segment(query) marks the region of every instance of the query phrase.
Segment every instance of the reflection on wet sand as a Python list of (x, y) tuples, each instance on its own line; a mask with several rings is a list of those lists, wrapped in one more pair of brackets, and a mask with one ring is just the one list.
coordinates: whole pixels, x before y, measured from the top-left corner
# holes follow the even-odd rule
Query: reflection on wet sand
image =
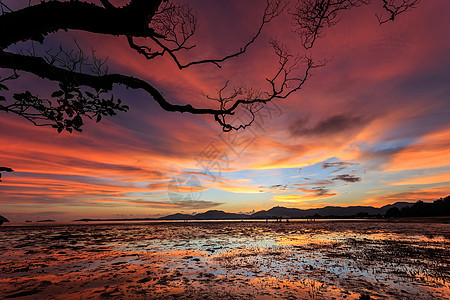
[(299, 223), (231, 222), (200, 223), (82, 224), (43, 226), (2, 227), (0, 233), (0, 298), (33, 299), (55, 298), (60, 299), (95, 299), (100, 298), (127, 299), (193, 299), (253, 299), (295, 298), (308, 299), (381, 299), (447, 299), (450, 294), (450, 225), (434, 223), (335, 222)]

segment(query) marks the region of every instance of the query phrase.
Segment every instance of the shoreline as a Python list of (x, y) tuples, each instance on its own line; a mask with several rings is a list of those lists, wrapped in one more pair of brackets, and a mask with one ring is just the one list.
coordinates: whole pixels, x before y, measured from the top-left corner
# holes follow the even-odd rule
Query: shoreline
[(225, 223), (230, 224), (237, 223), (241, 224), (242, 223), (250, 224), (255, 223), (259, 224), (263, 223), (293, 225), (296, 224), (337, 222), (335, 223), (395, 223), (433, 223), (450, 224), (450, 216), (448, 217), (410, 217), (382, 219), (363, 219), (347, 219), (343, 218), (329, 219), (324, 218), (318, 219), (289, 219), (288, 223), (285, 218), (280, 222), (278, 222), (274, 219), (269, 219), (267, 222), (266, 219), (243, 219), (221, 220), (122, 220), (103, 220), (81, 221), (75, 220), (71, 221), (33, 222), (7, 222), (3, 223), (2, 227), (37, 227), (60, 226), (65, 226), (102, 225), (143, 224), (200, 224)]

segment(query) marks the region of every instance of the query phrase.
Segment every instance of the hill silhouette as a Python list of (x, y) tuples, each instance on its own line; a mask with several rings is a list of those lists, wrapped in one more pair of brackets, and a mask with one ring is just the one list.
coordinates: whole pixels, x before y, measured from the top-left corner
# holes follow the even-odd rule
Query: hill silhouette
[(377, 208), (370, 206), (351, 206), (345, 207), (333, 206), (311, 209), (302, 209), (277, 206), (267, 210), (262, 210), (252, 214), (232, 213), (219, 210), (210, 210), (202, 213), (194, 214), (189, 214), (177, 213), (157, 218), (107, 219), (79, 219), (74, 221), (133, 221), (156, 220), (232, 220), (255, 219), (283, 219), (338, 218), (381, 218), (404, 217), (421, 217), (450, 216), (450, 195), (445, 198), (441, 198), (431, 203), (426, 203), (422, 201), (417, 201), (416, 203), (408, 202), (398, 202)]
[(167, 216), (160, 218), (162, 220), (223, 220), (244, 219), (248, 219), (249, 215), (244, 214), (228, 213), (223, 211), (217, 210), (210, 210), (208, 211), (203, 213), (195, 214), (197, 215), (181, 214), (179, 213)]
[(212, 210), (194, 215), (177, 213), (159, 218), (162, 220), (200, 220), (251, 219), (296, 218), (301, 218), (340, 217), (365, 217), (374, 216), (383, 217), (389, 209), (394, 208), (401, 209), (413, 205), (413, 203), (403, 202), (398, 202), (393, 204), (387, 205), (380, 208), (376, 208), (371, 206), (351, 206), (347, 207), (329, 206), (323, 208), (313, 209), (306, 209), (290, 208), (278, 206), (272, 208), (268, 210), (262, 210), (249, 215), (250, 214), (243, 214), (229, 213), (218, 210)]

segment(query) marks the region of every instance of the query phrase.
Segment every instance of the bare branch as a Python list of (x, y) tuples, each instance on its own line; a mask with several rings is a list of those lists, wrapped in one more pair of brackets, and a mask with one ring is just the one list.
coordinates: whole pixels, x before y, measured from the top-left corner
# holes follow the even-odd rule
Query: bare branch
[(138, 45), (134, 42), (134, 38), (131, 36), (127, 36), (127, 40), (130, 47), (135, 50), (140, 54), (144, 56), (145, 56), (145, 58), (149, 60), (155, 58), (155, 57), (164, 55), (166, 51), (165, 50), (159, 51), (152, 51), (152, 49), (147, 46), (142, 45)]
[(338, 14), (341, 11), (350, 9), (354, 7), (358, 7), (365, 4), (369, 4), (371, 0), (298, 0), (298, 1), (294, 10), (289, 11), (293, 19), (293, 25), (296, 32), (300, 35), (303, 46), (307, 49), (311, 48), (314, 45), (315, 41), (323, 35), (323, 30), (334, 25), (340, 20)]
[(419, 4), (420, 0), (382, 0), (383, 2), (383, 6), (384, 10), (388, 13), (388, 17), (384, 17), (381, 15), (376, 15), (377, 18), (380, 24), (383, 24), (393, 20), (400, 14), (410, 10), (410, 9), (414, 8)]
[[(306, 49), (312, 48), (315, 42), (318, 38), (322, 37), (324, 33), (324, 29), (334, 26), (340, 21), (340, 12), (348, 10), (357, 7), (370, 4), (372, 0), (298, 0), (295, 9), (289, 11), (292, 17), (294, 29), (300, 36), (302, 44)], [(381, 0), (383, 4), (383, 9), (388, 13), (387, 17), (376, 15), (379, 22), (381, 24), (394, 20), (398, 15), (416, 7), (420, 0)]]
[[(255, 118), (255, 113), (262, 108), (263, 105), (275, 99), (285, 99), (295, 92), (299, 90), (310, 77), (313, 69), (324, 66), (326, 62), (315, 63), (312, 58), (298, 55), (294, 56), (290, 54), (286, 47), (273, 40), (271, 44), (278, 59), (279, 68), (271, 78), (265, 78), (269, 86), (268, 91), (263, 92), (257, 89), (244, 87), (236, 88), (228, 95), (224, 97), (224, 92), (228, 86), (228, 82), (218, 92), (217, 97), (206, 96), (209, 99), (219, 101), (221, 109), (228, 111), (235, 111), (238, 107), (243, 105), (249, 112), (252, 117), (248, 123), (235, 126), (231, 125), (227, 120), (230, 114), (216, 114), (215, 119), (222, 127), (223, 131), (227, 132), (233, 130), (237, 130), (244, 129), (252, 124)], [(300, 71), (300, 66), (303, 66), (303, 71)], [(233, 102), (229, 107), (226, 104)]]
[(164, 110), (178, 112), (189, 112), (195, 114), (210, 114), (223, 113), (227, 114), (232, 112), (228, 111), (209, 109), (198, 109), (194, 108), (190, 105), (175, 105), (168, 102), (158, 90), (148, 83), (140, 79), (119, 74), (110, 74), (99, 76), (76, 72), (50, 65), (43, 59), (39, 57), (26, 56), (5, 52), (0, 52), (0, 67), (15, 70), (20, 70), (25, 71), (46, 79), (76, 86), (87, 86), (96, 89), (102, 89), (108, 91), (112, 90), (114, 84), (121, 84), (133, 89), (142, 89), (152, 96)]
[[(281, 14), (287, 6), (288, 2), (283, 0), (267, 0), (266, 6), (258, 30), (246, 44), (237, 51), (221, 58), (213, 59), (208, 59), (193, 61), (186, 63), (181, 62), (175, 53), (180, 50), (191, 50), (196, 45), (186, 46), (187, 42), (191, 38), (198, 26), (196, 16), (187, 5), (179, 6), (173, 5), (170, 1), (166, 6), (162, 6), (162, 11), (156, 14), (152, 24), (155, 26), (155, 32), (159, 34), (148, 37), (155, 42), (155, 44), (161, 48), (161, 51), (151, 51), (148, 47), (144, 48), (140, 46), (130, 44), (131, 47), (150, 59), (160, 55), (169, 54), (180, 70), (194, 65), (205, 64), (213, 64), (220, 68), (220, 63), (239, 56), (245, 53), (249, 47), (253, 44), (260, 35), (265, 25)], [(176, 47), (171, 47), (167, 42), (172, 45)]]
[(2, 15), (9, 12), (13, 12), (12, 11), (7, 5), (2, 2), (4, 1), (0, 1), (0, 12)]
[[(152, 96), (164, 110), (176, 112), (188, 112), (194, 114), (207, 114), (214, 115), (216, 120), (222, 127), (224, 131), (237, 130), (248, 126), (234, 127), (227, 123), (226, 116), (233, 115), (235, 110), (241, 105), (250, 105), (256, 103), (266, 103), (274, 99), (284, 99), (294, 92), (300, 89), (305, 82), (310, 76), (310, 71), (324, 64), (314, 64), (311, 58), (293, 58), (283, 48), (273, 41), (273, 46), (279, 59), (279, 68), (273, 77), (267, 80), (271, 88), (270, 92), (263, 93), (254, 89), (242, 88), (236, 89), (228, 96), (222, 95), (227, 85), (219, 91), (218, 100), (220, 104), (220, 109), (195, 108), (190, 105), (177, 105), (169, 103), (158, 90), (143, 80), (119, 74), (110, 74), (98, 76), (76, 72), (50, 65), (41, 58), (3, 52), (0, 52), (0, 67), (26, 71), (46, 79), (61, 82), (61, 92), (53, 95), (58, 98), (65, 97), (61, 102), (67, 107), (66, 97), (76, 98), (78, 102), (84, 103), (86, 97), (79, 92), (78, 86), (87, 86), (98, 90), (111, 91), (114, 84), (120, 84), (135, 89), (142, 89)], [(41, 99), (27, 92), (16, 95), (16, 99), (21, 104), (37, 110), (39, 115), (44, 111), (52, 110), (49, 100)], [(20, 110), (17, 103), (12, 106), (0, 106), (2, 110), (19, 113), (37, 125), (33, 120), (42, 120), (31, 114), (27, 114), (25, 110)], [(305, 70), (302, 76), (293, 76), (293, 72), (301, 62), (306, 64)], [(234, 101), (232, 105), (228, 107), (228, 103)], [(86, 110), (86, 112), (94, 112), (94, 110)], [(48, 119), (48, 115), (43, 116)]]

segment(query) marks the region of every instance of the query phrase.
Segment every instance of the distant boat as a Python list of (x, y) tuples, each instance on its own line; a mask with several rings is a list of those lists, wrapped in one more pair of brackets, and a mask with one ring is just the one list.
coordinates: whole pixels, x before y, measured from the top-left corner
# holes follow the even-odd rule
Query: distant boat
[(9, 220), (0, 215), (0, 225), (1, 225), (5, 222), (9, 222)]

